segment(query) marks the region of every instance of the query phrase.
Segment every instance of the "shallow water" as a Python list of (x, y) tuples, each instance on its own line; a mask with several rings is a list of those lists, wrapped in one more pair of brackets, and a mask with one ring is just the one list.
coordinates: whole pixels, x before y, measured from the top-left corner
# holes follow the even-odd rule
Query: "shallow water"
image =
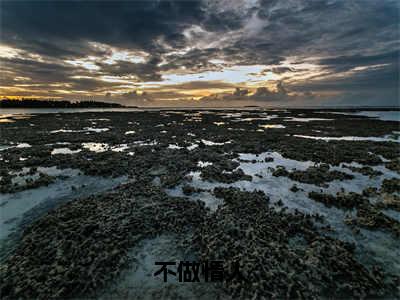
[(319, 113), (327, 113), (338, 114), (347, 115), (364, 116), (368, 117), (375, 118), (385, 121), (400, 121), (400, 111), (368, 111), (348, 112), (330, 112), (332, 111), (324, 112), (323, 111)]
[(171, 271), (176, 272), (180, 261), (196, 261), (196, 258), (192, 252), (188, 251), (187, 247), (179, 245), (184, 238), (189, 238), (190, 234), (163, 234), (154, 238), (146, 239), (142, 241), (129, 252), (130, 263), (129, 267), (123, 271), (115, 281), (104, 288), (95, 298), (100, 300), (116, 298), (122, 299), (214, 299), (222, 295), (221, 290), (217, 289), (212, 283), (198, 282), (179, 282), (176, 276), (168, 275), (167, 282), (163, 282), (163, 273), (157, 276), (153, 276), (161, 267), (154, 264), (157, 262), (174, 262), (177, 266), (168, 266)]
[(359, 111), (361, 112), (354, 113), (354, 115), (358, 115), (371, 117), (386, 121), (400, 121), (400, 111)]
[[(333, 227), (335, 231), (328, 234), (334, 237), (357, 244), (356, 253), (360, 261), (370, 264), (377, 263), (394, 273), (400, 275), (400, 240), (393, 237), (391, 233), (375, 230), (377, 231), (362, 229), (359, 234), (355, 234), (349, 226), (344, 223), (344, 218), (355, 214), (355, 210), (344, 210), (334, 207), (328, 207), (309, 198), (307, 193), (314, 191), (335, 194), (341, 191), (361, 193), (367, 187), (380, 187), (384, 178), (400, 178), (400, 175), (381, 166), (374, 166), (373, 169), (381, 171), (384, 175), (371, 178), (339, 166), (331, 166), (331, 170), (336, 170), (354, 175), (354, 179), (341, 181), (337, 180), (329, 182), (327, 188), (294, 181), (286, 177), (274, 177), (269, 167), (274, 168), (278, 166), (283, 166), (288, 170), (304, 170), (317, 164), (311, 161), (298, 161), (284, 158), (278, 152), (266, 152), (259, 155), (240, 153), (240, 168), (247, 174), (252, 176), (252, 181), (238, 181), (231, 184), (204, 181), (200, 176), (201, 171), (191, 172), (186, 176), (193, 178), (187, 183), (196, 188), (204, 189), (211, 191), (192, 194), (189, 199), (203, 201), (213, 212), (224, 201), (213, 196), (212, 191), (215, 187), (237, 187), (243, 190), (252, 191), (259, 190), (264, 191), (269, 198), (271, 203), (276, 203), (280, 200), (290, 211), (296, 210), (310, 214), (318, 214), (324, 216), (327, 223)], [(167, 190), (168, 195), (183, 197), (182, 184), (172, 189)], [(399, 219), (400, 213), (395, 211), (390, 211), (391, 217)], [(295, 193), (289, 189), (295, 184), (300, 190)], [(274, 161), (268, 162), (263, 160), (267, 157), (272, 157)], [(349, 165), (360, 167), (356, 162)], [(376, 245), (378, 240), (381, 245)], [(203, 165), (204, 161), (198, 164)], [(258, 161), (253, 164), (253, 160)]]
[(82, 150), (79, 149), (75, 150), (72, 150), (68, 148), (56, 148), (52, 150), (51, 155), (64, 154), (73, 154), (78, 153)]
[(266, 129), (280, 129), (287, 128), (283, 125), (279, 124), (266, 124), (262, 125), (259, 125), (259, 127)]
[[(284, 158), (278, 152), (266, 152), (259, 155), (244, 153), (240, 154), (239, 167), (247, 174), (252, 176), (252, 181), (240, 181), (230, 184), (215, 182), (208, 182), (201, 179), (201, 170), (187, 174), (193, 180), (187, 183), (193, 187), (207, 190), (188, 196), (189, 199), (202, 201), (214, 212), (224, 201), (214, 196), (211, 191), (215, 187), (237, 187), (247, 191), (263, 190), (277, 209), (279, 200), (291, 211), (296, 209), (305, 213), (322, 215), (335, 230), (329, 235), (357, 244), (356, 253), (359, 260), (368, 264), (378, 263), (389, 271), (400, 275), (400, 241), (390, 233), (379, 230), (374, 231), (362, 229), (357, 235), (344, 222), (345, 217), (355, 214), (355, 210), (343, 210), (316, 202), (308, 197), (309, 191), (319, 191), (334, 194), (342, 190), (360, 193), (367, 187), (380, 187), (384, 178), (399, 178), (398, 174), (387, 169), (382, 165), (371, 167), (376, 170), (382, 171), (385, 175), (370, 178), (340, 166), (330, 168), (354, 175), (355, 179), (340, 181), (336, 180), (323, 187), (296, 182), (286, 177), (274, 177), (270, 168), (276, 168), (279, 164), (289, 169), (304, 170), (316, 164), (311, 161), (298, 161)], [(114, 284), (98, 296), (102, 300), (119, 294), (120, 298), (152, 298), (156, 296), (160, 298), (216, 298), (208, 283), (207, 287), (169, 282), (166, 287), (163, 282), (154, 279), (154, 262), (158, 260), (170, 261), (174, 259), (182, 260), (187, 257), (185, 253), (175, 247), (183, 237), (169, 234), (145, 240), (131, 250), (130, 256), (134, 264), (122, 273)], [(57, 180), (48, 186), (16, 193), (12, 195), (0, 195), (0, 242), (1, 248), (8, 235), (19, 232), (21, 228), (55, 207), (68, 201), (96, 193), (100, 193), (126, 180), (126, 178), (108, 179), (90, 176), (80, 175), (78, 170), (46, 170), (54, 175), (66, 175), (70, 178)], [(128, 149), (136, 150), (140, 158), (139, 147), (161, 145), (165, 148), (179, 152), (183, 148), (197, 151), (201, 140), (210, 149), (236, 141), (213, 136), (203, 136), (201, 132), (192, 133), (186, 131), (187, 139), (174, 143), (175, 136), (171, 136), (172, 141), (165, 144), (163, 139), (155, 140), (150, 136), (140, 136), (139, 140), (126, 144), (113, 144), (118, 141), (109, 140), (110, 144), (102, 142), (108, 140), (100, 138), (87, 143), (81, 143), (82, 149), (72, 150), (66, 146), (57, 146), (52, 151), (53, 155), (71, 155), (85, 149), (96, 152), (115, 151), (132, 156), (136, 153)], [(266, 122), (279, 116), (260, 112), (253, 118), (247, 112), (217, 113), (225, 122), (215, 122), (213, 128), (233, 122), (265, 121), (256, 123), (256, 130), (270, 133), (280, 132), (271, 128), (285, 128), (284, 124), (270, 124)], [(96, 121), (99, 125), (78, 130), (61, 129), (53, 132), (78, 132), (82, 135), (89, 132), (99, 132), (111, 130), (109, 119), (100, 118), (89, 121)], [(346, 140), (399, 141), (390, 136), (380, 137), (319, 137), (303, 135), (296, 137), (328, 140)], [(185, 116), (187, 122), (196, 122), (201, 120), (201, 115), (215, 112), (200, 112), (192, 113), (165, 111), (163, 115), (176, 114)], [(300, 114), (295, 118), (286, 118), (286, 127), (303, 125), (290, 123), (290, 121), (302, 122), (329, 121), (333, 119), (300, 118)], [(133, 125), (129, 125), (121, 133), (126, 138), (118, 143), (124, 143), (137, 132), (139, 136), (142, 131)], [(171, 196), (186, 197), (182, 190), (183, 184), (166, 191)], [(385, 209), (384, 213), (394, 219), (400, 220), (400, 214), (396, 211)], [(0, 146), (0, 150), (14, 147), (18, 148), (31, 147), (28, 143)], [(183, 122), (173, 122), (155, 125), (161, 130), (173, 124), (183, 126)], [(198, 161), (197, 166), (202, 169), (213, 163), (207, 161)], [(49, 146), (69, 144), (51, 140)], [(295, 193), (289, 190), (294, 184), (301, 189)], [(227, 130), (244, 131), (249, 129), (228, 127)], [(273, 162), (264, 162), (265, 157), (273, 157)], [(160, 133), (173, 133), (172, 129), (168, 128)], [(352, 166), (363, 167), (352, 162)], [(128, 124), (141, 124), (129, 121)], [(26, 160), (22, 155), (19, 160)], [(204, 124), (203, 131), (207, 132)], [(246, 126), (250, 124), (240, 123)]]
[(334, 119), (317, 118), (303, 118), (293, 117), (289, 117), (284, 120), (284, 121), (289, 122), (303, 122), (320, 121), (331, 121)]
[(257, 120), (264, 120), (266, 121), (271, 120), (278, 117), (279, 116), (275, 114), (271, 115), (270, 115), (266, 113), (261, 113), (260, 112), (259, 117), (247, 117), (243, 118), (239, 117), (231, 120), (234, 122), (251, 122)]
[(0, 145), (0, 151), (1, 151), (11, 148), (28, 148), (33, 147), (30, 144), (26, 143), (18, 143), (20, 144), (12, 145)]
[(6, 246), (12, 246), (3, 244), (9, 235), (18, 233), (23, 228), (42, 215), (61, 204), (80, 197), (85, 197), (94, 194), (101, 193), (126, 181), (127, 177), (110, 178), (82, 175), (79, 170), (71, 169), (65, 169), (61, 170), (55, 167), (45, 168), (39, 167), (38, 171), (51, 176), (67, 176), (66, 178), (58, 179), (49, 185), (10, 194), (0, 194), (0, 247), (4, 251)]
[(386, 142), (390, 141), (391, 142), (400, 142), (400, 136), (394, 137), (390, 135), (389, 136), (381, 137), (361, 137), (353, 136), (333, 137), (325, 137), (317, 136), (297, 135), (293, 135), (293, 136), (301, 138), (330, 141), (333, 140), (355, 141), (369, 141), (382, 142)]
[[(86, 149), (92, 152), (100, 153), (108, 151), (119, 152), (123, 152), (129, 149), (131, 147), (127, 145), (129, 144), (122, 144), (111, 146), (109, 144), (105, 143), (100, 143), (89, 142), (85, 143), (82, 143), (83, 150), (84, 149)], [(69, 153), (70, 154), (80, 152), (80, 150), (76, 150), (75, 152)]]
[(201, 142), (206, 145), (209, 146), (218, 146), (231, 143), (231, 141), (219, 142), (215, 142), (203, 139), (202, 138)]
[(89, 151), (96, 152), (98, 153), (107, 151), (109, 149), (109, 145), (105, 143), (100, 143), (88, 142), (86, 143), (82, 143), (82, 147), (85, 149), (88, 149)]
[(184, 148), (175, 144), (169, 144), (167, 148), (169, 149), (176, 150), (177, 150)]

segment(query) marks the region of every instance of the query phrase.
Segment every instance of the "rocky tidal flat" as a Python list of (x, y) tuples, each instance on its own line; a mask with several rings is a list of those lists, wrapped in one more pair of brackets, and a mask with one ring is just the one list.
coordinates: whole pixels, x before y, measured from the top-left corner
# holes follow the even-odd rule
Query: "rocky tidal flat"
[[(268, 298), (400, 298), (400, 122), (376, 113), (289, 109), (275, 110), (254, 109), (250, 110), (163, 110), (139, 111), (12, 114), (0, 118), (0, 139), (0, 292), (3, 299), (29, 299), (70, 298), (74, 299), (145, 298), (251, 299)], [(157, 269), (153, 260), (187, 260), (201, 261), (222, 260), (226, 271), (237, 263), (242, 277), (224, 280), (220, 283), (165, 283), (152, 276)]]

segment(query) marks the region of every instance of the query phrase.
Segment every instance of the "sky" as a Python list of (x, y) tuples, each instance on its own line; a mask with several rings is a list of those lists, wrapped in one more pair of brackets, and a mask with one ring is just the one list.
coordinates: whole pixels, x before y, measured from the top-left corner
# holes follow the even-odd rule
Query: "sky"
[(140, 1), (133, 0), (117, 1), (42, 1), (0, 0), (0, 96), (12, 98), (25, 97), (116, 102), (126, 105), (230, 106), (245, 105), (278, 106), (399, 106), (399, 22), (400, 0), (188, 0), (180, 1), (154, 0)]

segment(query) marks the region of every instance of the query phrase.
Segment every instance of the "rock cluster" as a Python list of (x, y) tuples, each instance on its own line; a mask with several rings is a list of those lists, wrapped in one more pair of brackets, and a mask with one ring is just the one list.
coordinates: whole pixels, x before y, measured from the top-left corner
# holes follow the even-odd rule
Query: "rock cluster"
[[(354, 162), (369, 166), (384, 165), (391, 170), (399, 172), (399, 143), (362, 141), (358, 142), (313, 140), (295, 137), (317, 130), (326, 136), (382, 136), (398, 129), (398, 123), (343, 115), (334, 115), (334, 120), (327, 122), (284, 122), (286, 127), (281, 130), (256, 131), (265, 121), (256, 119), (264, 112), (252, 111), (242, 112), (256, 118), (252, 121), (241, 122), (240, 117), (226, 118), (225, 115), (239, 112), (227, 110), (204, 114), (194, 111), (171, 113), (161, 111), (66, 114), (40, 114), (29, 119), (1, 125), (2, 144), (30, 143), (30, 149), (13, 147), (1, 152), (0, 172), (2, 192), (14, 192), (20, 190), (11, 186), (10, 171), (19, 171), (28, 166), (36, 173), (36, 166), (80, 169), (86, 175), (112, 177), (124, 175), (135, 181), (106, 194), (75, 200), (52, 211), (27, 228), (13, 255), (7, 258), (0, 271), (1, 297), (7, 299), (22, 298), (79, 297), (88, 295), (116, 276), (126, 260), (126, 252), (140, 240), (163, 232), (180, 232), (196, 228), (194, 243), (204, 259), (223, 259), (228, 270), (235, 261), (239, 263), (243, 278), (234, 278), (224, 283), (232, 297), (247, 298), (268, 298), (375, 297), (389, 294), (390, 288), (383, 283), (387, 278), (378, 269), (368, 270), (354, 258), (352, 245), (321, 235), (313, 224), (318, 218), (296, 212), (288, 213), (280, 200), (279, 211), (268, 205), (268, 200), (262, 192), (249, 193), (233, 189), (214, 189), (215, 196), (224, 198), (225, 202), (213, 215), (201, 203), (167, 196), (162, 189), (186, 183), (186, 174), (192, 171), (200, 172), (202, 179), (217, 182), (230, 183), (240, 180), (252, 180), (239, 167), (237, 160), (240, 152), (258, 154), (268, 151), (277, 151), (286, 158), (321, 163), (304, 171), (288, 171), (282, 166), (273, 171), (275, 176), (285, 176), (299, 182), (322, 185), (333, 180), (350, 180), (352, 175), (330, 169), (326, 164), (337, 165)], [(383, 208), (399, 209), (399, 178), (383, 180), (382, 188), (365, 190), (362, 195), (341, 193), (335, 196), (316, 192), (310, 193), (310, 198), (330, 206), (357, 210), (356, 218), (347, 221), (352, 226), (361, 226), (371, 229), (382, 228), (398, 234), (398, 222), (384, 215)], [(124, 152), (95, 152), (82, 148), (82, 142), (106, 143), (111, 147), (125, 143), (129, 149)], [(301, 113), (303, 117), (320, 118), (333, 118), (332, 114), (309, 111), (288, 111), (275, 112), (277, 125), (286, 118)], [(50, 155), (59, 142), (68, 143), (69, 149), (82, 151), (68, 155)], [(93, 126), (110, 130), (75, 134), (70, 133)], [(368, 166), (351, 170), (368, 175), (379, 175)], [(187, 195), (203, 191), (185, 184), (182, 191)], [(32, 187), (49, 183), (51, 178), (43, 177), (31, 183)], [(199, 161), (213, 163), (203, 168), (198, 167)], [(184, 114), (197, 114), (196, 123)], [(169, 149), (170, 144), (179, 145), (180, 149)], [(373, 206), (368, 202), (368, 198), (378, 200)], [(225, 126), (214, 126), (213, 122), (224, 122)], [(158, 181), (158, 187), (152, 186), (153, 179)], [(214, 142), (207, 146), (202, 139)], [(125, 135), (128, 128), (135, 134)], [(265, 162), (273, 161), (273, 157), (266, 157)], [(93, 125), (91, 119), (98, 119), (97, 125)], [(296, 193), (299, 187), (293, 186), (291, 190)], [(50, 132), (64, 130), (55, 134)]]
[(400, 173), (400, 159), (398, 158), (393, 160), (392, 160), (386, 163), (385, 162), (385, 167), (393, 171), (397, 171), (395, 172)]
[(340, 192), (335, 196), (329, 194), (312, 191), (308, 193), (308, 197), (318, 202), (324, 203), (327, 207), (333, 206), (341, 208), (352, 209), (350, 208), (358, 207), (369, 202), (361, 195), (353, 192), (347, 193)]
[(328, 182), (335, 180), (349, 180), (354, 178), (353, 175), (342, 172), (336, 170), (330, 171), (329, 165), (325, 164), (320, 165), (307, 168), (305, 171), (294, 170), (289, 172), (282, 166), (278, 166), (273, 172), (273, 176), (277, 177), (282, 176), (288, 177), (293, 180), (299, 182), (318, 185), (320, 186)]
[(170, 232), (181, 232), (186, 229), (196, 226), (201, 223), (206, 212), (203, 203), (187, 200), (183, 198), (170, 198), (160, 190), (146, 183), (140, 182), (123, 186), (113, 192), (99, 196), (76, 200), (58, 208), (31, 225), (24, 233), (22, 240), (15, 251), (0, 268), (0, 283), (2, 299), (31, 298), (41, 299), (74, 297), (91, 293), (116, 276), (126, 261), (127, 250), (144, 237), (152, 236), (163, 231)]
[(184, 184), (182, 187), (182, 191), (184, 195), (189, 196), (190, 196), (196, 193), (205, 192), (210, 191), (206, 189), (196, 188), (188, 184)]
[(346, 223), (350, 225), (356, 225), (367, 228), (372, 229), (380, 228), (388, 230), (392, 232), (397, 238), (400, 237), (400, 222), (397, 221), (387, 216), (379, 210), (371, 206), (367, 207), (362, 207), (357, 210), (357, 214), (356, 218), (352, 219), (346, 219)]
[(347, 168), (354, 172), (357, 172), (363, 175), (368, 176), (371, 178), (374, 177), (379, 176), (383, 174), (381, 171), (375, 170), (371, 167), (369, 166), (357, 167), (349, 165), (343, 164), (343, 168)]
[[(382, 295), (387, 288), (383, 280), (383, 273), (377, 269), (372, 272), (363, 267), (354, 257), (352, 245), (320, 235), (313, 226), (312, 216), (296, 212), (292, 214), (283, 210), (279, 212), (268, 206), (268, 199), (263, 192), (246, 192), (233, 188), (214, 188), (214, 194), (218, 197), (223, 197), (225, 202), (214, 214), (209, 216), (195, 234), (195, 240), (199, 249), (201, 257), (206, 260), (224, 260), (225, 269), (229, 271), (223, 285), (227, 292), (234, 298), (247, 299), (270, 298), (291, 298), (350, 297), (354, 298), (375, 297)], [(233, 266), (239, 264), (239, 275), (229, 278)]]
[[(38, 172), (38, 178), (24, 178), (24, 176), (15, 175), (11, 175), (6, 171), (4, 175), (3, 173), (0, 180), (0, 193), (13, 193), (25, 190), (37, 188), (41, 186), (47, 186), (55, 181), (57, 177), (48, 175), (42, 172)], [(20, 182), (14, 182), (13, 179), (15, 179)]]
[(214, 182), (214, 181), (226, 183), (232, 183), (240, 180), (244, 180), (251, 181), (252, 179), (251, 175), (246, 175), (242, 169), (236, 169), (232, 171), (226, 171), (215, 165), (211, 165), (202, 169), (201, 176), (202, 179), (208, 181)]
[[(365, 192), (365, 189), (362, 195), (354, 192), (346, 193), (340, 192), (335, 196), (328, 194), (321, 193), (313, 191), (309, 193), (309, 197), (314, 200), (323, 203), (328, 206), (334, 206), (339, 208), (350, 209), (357, 208), (357, 214), (356, 218), (348, 218), (344, 221), (349, 225), (356, 226), (356, 225), (374, 230), (381, 229), (392, 231), (397, 237), (400, 233), (400, 222), (385, 215), (381, 210), (383, 208), (398, 208), (399, 204), (394, 197), (386, 198), (389, 195), (385, 194), (386, 195), (383, 201), (377, 202), (372, 205), (366, 197), (366, 194), (371, 195), (371, 192)], [(375, 189), (374, 193), (378, 193)]]
[[(334, 115), (334, 120), (328, 122), (302, 122), (301, 126), (295, 122), (285, 122), (285, 130), (269, 130), (267, 134), (255, 131), (266, 121), (256, 119), (265, 112), (253, 111), (246, 111), (242, 113), (256, 118), (250, 122), (238, 122), (240, 117), (228, 118), (224, 115), (238, 113), (228, 110), (219, 112), (202, 114), (197, 111), (188, 111), (172, 114), (160, 112), (129, 112), (66, 114), (59, 116), (55, 114), (38, 115), (13, 123), (2, 124), (2, 144), (29, 143), (31, 148), (11, 148), (3, 151), (0, 172), (38, 166), (79, 169), (87, 175), (113, 177), (122, 175), (147, 177), (154, 166), (166, 169), (160, 179), (163, 186), (169, 188), (177, 185), (190, 170), (195, 170), (198, 160), (214, 162), (221, 171), (232, 171), (231, 167), (222, 166), (240, 153), (252, 153), (257, 154), (267, 151), (277, 151), (287, 158), (303, 161), (308, 160), (335, 165), (353, 161), (368, 165), (384, 164), (395, 171), (398, 166), (399, 148), (396, 142), (379, 143), (366, 141), (355, 142), (341, 141), (332, 141), (328, 142), (294, 137), (293, 135), (304, 135), (313, 130), (324, 131), (320, 134), (332, 136), (350, 135), (361, 136), (373, 136), (389, 134), (398, 128), (398, 123), (343, 115)], [(110, 149), (114, 146), (125, 144), (134, 155), (114, 151), (94, 152), (82, 148), (82, 143), (107, 143)], [(67, 143), (71, 150), (83, 150), (78, 153), (67, 155), (50, 155), (59, 142)], [(332, 118), (332, 114), (310, 111), (302, 111), (302, 117), (317, 118)], [(291, 116), (297, 116), (298, 111), (276, 111), (275, 115), (278, 123)], [(95, 126), (110, 129), (106, 131), (81, 133), (82, 129)], [(193, 122), (185, 114), (198, 114), (201, 122)], [(183, 147), (178, 150), (167, 149), (171, 143)], [(230, 131), (224, 126), (214, 126), (214, 122), (225, 122)], [(212, 146), (204, 145), (202, 139), (215, 142)], [(231, 176), (218, 176), (218, 170), (213, 170), (211, 176), (227, 177)], [(126, 135), (127, 128), (134, 130), (135, 134)], [(296, 174), (301, 179), (313, 175)], [(234, 176), (247, 180), (238, 172)], [(198, 148), (186, 149), (196, 144)], [(95, 125), (90, 120), (98, 119)], [(318, 173), (326, 173), (321, 170), (314, 170)], [(390, 160), (386, 164), (382, 158)], [(234, 180), (226, 177), (226, 182)], [(305, 181), (318, 181), (306, 178)], [(56, 134), (51, 132), (62, 130)], [(268, 162), (273, 158), (267, 157)]]
[(393, 178), (389, 179), (384, 179), (383, 183), (381, 188), (382, 192), (391, 193), (395, 193), (395, 192), (399, 193), (400, 191), (400, 179), (398, 178)]
[(400, 196), (394, 194), (390, 194), (384, 193), (380, 196), (382, 197), (382, 201), (377, 203), (376, 204), (377, 207), (382, 208), (387, 208), (395, 210), (399, 212), (400, 212)]

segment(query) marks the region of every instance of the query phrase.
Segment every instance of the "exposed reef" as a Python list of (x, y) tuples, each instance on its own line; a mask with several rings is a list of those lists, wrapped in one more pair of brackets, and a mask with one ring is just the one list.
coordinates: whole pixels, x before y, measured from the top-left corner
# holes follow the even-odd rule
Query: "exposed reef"
[[(227, 275), (223, 284), (216, 286), (222, 298), (396, 298), (398, 282), (400, 216), (400, 149), (396, 134), (399, 122), (313, 110), (153, 110), (130, 112), (96, 112), (57, 114), (40, 114), (16, 118), (0, 124), (2, 140), (0, 146), (0, 197), (0, 209), (14, 215), (1, 224), (10, 232), (23, 232), (22, 236), (12, 240), (14, 250), (1, 261), (0, 277), (1, 297), (5, 299), (96, 298), (98, 290), (107, 289), (110, 283), (118, 280), (122, 270), (135, 266), (138, 261), (128, 262), (130, 251), (143, 242), (173, 233), (174, 239), (184, 243), (193, 257), (205, 260), (223, 260)], [(73, 179), (67, 187), (69, 196), (46, 203), (47, 191)], [(96, 182), (101, 179), (116, 180), (112, 190), (85, 191), (88, 178)], [(23, 213), (30, 217), (18, 219), (18, 209), (29, 203), (29, 195), (35, 195), (32, 200), (39, 198), (48, 209), (41, 210), (33, 204)], [(239, 277), (229, 278), (236, 265), (239, 269)], [(341, 140), (342, 137), (370, 138), (370, 140)]]
[(293, 180), (298, 182), (319, 185), (323, 185), (328, 182), (335, 180), (349, 180), (354, 178), (354, 176), (350, 174), (343, 172), (335, 170), (331, 171), (329, 165), (325, 164), (320, 165), (307, 168), (305, 171), (296, 170), (288, 171), (282, 166), (278, 166), (276, 170), (273, 171), (273, 176), (278, 176), (276, 177), (283, 176), (288, 177)]

